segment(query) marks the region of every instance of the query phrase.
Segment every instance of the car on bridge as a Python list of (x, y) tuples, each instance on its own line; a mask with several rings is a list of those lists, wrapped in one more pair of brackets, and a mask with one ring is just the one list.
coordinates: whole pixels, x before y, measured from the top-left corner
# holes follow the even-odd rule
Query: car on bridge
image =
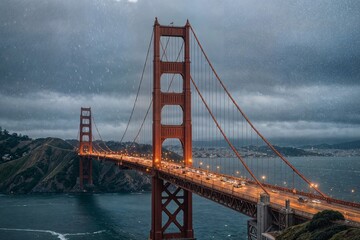
[(242, 188), (243, 186), (242, 185), (238, 183), (234, 183), (233, 186), (235, 188)]
[(229, 179), (225, 182), (232, 184), (234, 184), (236, 181), (232, 179)]
[(220, 181), (225, 182), (229, 181), (227, 180), (229, 179), (225, 177), (221, 177), (220, 180)]
[(321, 201), (317, 199), (314, 199), (310, 201), (313, 203), (320, 204), (321, 202)]
[(308, 201), (308, 199), (304, 197), (299, 196), (301, 197), (298, 198), (298, 202), (303, 203), (307, 203)]

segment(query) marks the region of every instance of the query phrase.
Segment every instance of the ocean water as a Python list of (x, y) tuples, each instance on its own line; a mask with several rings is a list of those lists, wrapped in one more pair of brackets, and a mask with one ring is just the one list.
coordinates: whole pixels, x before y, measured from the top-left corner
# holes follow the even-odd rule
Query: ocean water
[[(135, 193), (133, 194), (58, 194), (36, 195), (0, 195), (0, 239), (9, 240), (14, 239), (18, 240), (27, 239), (59, 239), (63, 240), (82, 239), (109, 239), (148, 239), (150, 227), (150, 207), (151, 193)], [(360, 158), (331, 158), (292, 158), (291, 162), (305, 174), (320, 182), (323, 190), (335, 197), (359, 202), (360, 162)], [(196, 239), (246, 239), (246, 223), (248, 217), (210, 201), (194, 195), (193, 200), (193, 222)]]
[[(16, 240), (29, 239), (70, 239), (97, 239), (102, 240), (109, 239), (148, 239), (150, 227), (150, 209), (151, 193), (146, 193), (136, 194), (69, 194), (10, 196), (0, 195), (0, 239)], [(246, 239), (246, 222), (248, 218), (229, 209), (194, 195), (193, 205), (195, 233), (198, 239)]]

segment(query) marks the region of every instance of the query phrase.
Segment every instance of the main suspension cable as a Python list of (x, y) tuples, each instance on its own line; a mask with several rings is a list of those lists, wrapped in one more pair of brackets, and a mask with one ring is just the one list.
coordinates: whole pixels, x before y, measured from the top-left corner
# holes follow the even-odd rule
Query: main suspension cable
[(144, 64), (142, 73), (138, 87), (136, 96), (132, 109), (130, 116), (128, 120), (126, 128), (121, 138), (120, 143), (120, 144), (122, 143), (127, 132), (131, 121), (133, 116), (133, 115), (136, 105), (139, 95), (141, 87), (142, 84), (145, 71), (148, 58), (151, 46), (151, 45), (153, 38), (153, 33), (152, 31), (151, 37), (147, 51), (145, 62)]
[[(107, 149), (111, 152), (113, 151), (106, 145), (106, 144), (103, 140), (99, 131), (95, 122), (94, 117), (92, 117), (93, 122), (97, 132), (99, 136), (101, 141)], [(103, 150), (105, 151), (103, 152), (107, 152), (105, 150), (101, 148)]]

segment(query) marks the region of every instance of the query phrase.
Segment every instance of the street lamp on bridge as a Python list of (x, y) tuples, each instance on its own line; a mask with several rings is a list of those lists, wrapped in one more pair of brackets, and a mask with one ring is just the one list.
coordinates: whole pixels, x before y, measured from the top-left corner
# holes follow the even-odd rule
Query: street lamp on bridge
[(263, 181), (263, 184), (265, 182), (266, 178), (265, 174), (264, 176), (263, 174), (261, 177)]
[(351, 197), (354, 202), (355, 202), (355, 196), (357, 195), (354, 195), (355, 191), (355, 189), (351, 189)]
[[(309, 187), (311, 188), (309, 189), (314, 188), (314, 194), (316, 194), (316, 189), (318, 188), (318, 184), (316, 183), (311, 183)], [(311, 191), (310, 190), (310, 192), (311, 192)]]

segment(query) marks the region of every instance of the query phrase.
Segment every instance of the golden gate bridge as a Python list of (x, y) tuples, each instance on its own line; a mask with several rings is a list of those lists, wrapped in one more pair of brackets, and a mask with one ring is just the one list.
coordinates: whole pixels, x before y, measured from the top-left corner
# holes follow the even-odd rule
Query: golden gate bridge
[[(132, 125), (137, 125), (133, 140), (120, 150), (111, 149), (103, 140), (92, 116), (91, 108), (81, 108), (78, 153), (80, 157), (80, 188), (92, 184), (92, 159), (111, 161), (123, 168), (133, 169), (148, 174), (152, 180), (152, 191), (150, 239), (195, 239), (192, 221), (192, 193), (197, 194), (246, 215), (252, 218), (248, 222), (248, 239), (264, 239), (263, 234), (270, 231), (281, 230), (308, 220), (317, 212), (327, 209), (337, 210), (344, 214), (348, 223), (356, 225), (360, 223), (360, 203), (350, 202), (333, 198), (320, 190), (318, 183), (313, 182), (303, 174), (261, 134), (237, 103), (236, 98), (226, 86), (215, 70), (204, 50), (194, 30), (188, 20), (185, 26), (160, 25), (156, 18), (136, 96), (125, 130), (120, 142), (123, 143)], [(208, 156), (201, 161), (193, 157), (193, 139), (212, 141), (212, 148), (221, 146), (225, 153), (220, 156)], [(169, 152), (164, 150), (166, 143), (178, 143), (181, 159), (175, 160), (168, 156)], [(135, 146), (149, 146), (150, 151), (139, 151)], [(98, 141), (94, 141), (93, 125), (99, 137)], [(309, 198), (312, 203), (305, 203)]]

